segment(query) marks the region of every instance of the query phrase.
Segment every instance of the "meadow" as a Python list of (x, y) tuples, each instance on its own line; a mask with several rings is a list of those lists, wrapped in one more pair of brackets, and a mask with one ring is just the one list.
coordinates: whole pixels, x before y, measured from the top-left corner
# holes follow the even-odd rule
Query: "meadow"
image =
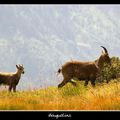
[(108, 83), (97, 84), (95, 88), (92, 87), (90, 83), (89, 83), (88, 87), (84, 87), (84, 82), (80, 81), (77, 82), (77, 87), (74, 86), (69, 83), (61, 89), (59, 89), (56, 87), (50, 87), (42, 89), (36, 90), (38, 89), (32, 89), (21, 91), (18, 90), (16, 93), (11, 92), (11, 93), (6, 90), (1, 90), (0, 93), (0, 110), (56, 110), (54, 111), (59, 110), (120, 110), (120, 82), (119, 78), (118, 80), (113, 80)]

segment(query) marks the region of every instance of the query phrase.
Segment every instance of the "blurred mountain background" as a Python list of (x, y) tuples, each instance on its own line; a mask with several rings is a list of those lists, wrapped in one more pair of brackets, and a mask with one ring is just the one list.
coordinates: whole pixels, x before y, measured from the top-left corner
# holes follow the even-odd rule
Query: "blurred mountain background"
[(37, 88), (41, 88), (51, 86), (57, 86), (62, 80), (62, 76), (57, 76), (57, 71), (61, 66), (65, 62), (69, 60), (93, 61), (99, 57), (101, 53), (102, 48), (100, 48), (101, 45), (105, 46), (108, 50), (111, 57), (116, 56), (120, 57), (120, 12), (120, 5), (0, 5), (0, 64), (0, 72), (14, 72), (16, 69), (15, 64), (24, 64), (25, 70), (25, 74), (21, 78), (20, 82), (17, 87), (20, 89)]

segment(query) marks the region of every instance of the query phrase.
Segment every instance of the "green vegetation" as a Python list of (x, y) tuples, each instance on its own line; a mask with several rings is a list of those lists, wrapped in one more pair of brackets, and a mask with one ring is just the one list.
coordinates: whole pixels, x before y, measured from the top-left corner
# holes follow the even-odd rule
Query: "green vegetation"
[(104, 64), (104, 68), (102, 69), (100, 77), (97, 79), (98, 80), (96, 81), (101, 83), (106, 81), (107, 83), (111, 80), (113, 80), (120, 77), (120, 59), (117, 57), (112, 57), (111, 60), (111, 66), (110, 66), (106, 64)]

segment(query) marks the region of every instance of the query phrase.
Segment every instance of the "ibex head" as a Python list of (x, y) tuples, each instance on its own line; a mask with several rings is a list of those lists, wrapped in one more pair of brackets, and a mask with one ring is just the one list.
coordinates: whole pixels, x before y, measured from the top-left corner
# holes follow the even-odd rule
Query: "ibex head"
[(111, 65), (111, 58), (109, 56), (107, 49), (105, 47), (101, 46), (104, 50), (104, 53), (102, 50), (102, 53), (98, 60), (95, 61), (100, 68), (102, 68), (105, 62), (106, 63), (110, 65)]
[(106, 52), (100, 56), (104, 57), (103, 58), (104, 62), (105, 62), (111, 65), (111, 58), (109, 56), (107, 49), (105, 47), (101, 46), (104, 50)]
[(16, 64), (16, 68), (20, 71), (21, 71), (22, 74), (24, 74), (24, 69), (23, 64), (19, 65), (21, 64), (17, 65)]

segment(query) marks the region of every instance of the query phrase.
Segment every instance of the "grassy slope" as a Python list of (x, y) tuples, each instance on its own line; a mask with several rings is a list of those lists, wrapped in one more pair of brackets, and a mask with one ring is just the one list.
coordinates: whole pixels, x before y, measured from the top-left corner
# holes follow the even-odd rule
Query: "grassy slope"
[(0, 110), (120, 110), (120, 82), (110, 82), (109, 84), (97, 85), (96, 88), (92, 88), (90, 84), (87, 88), (84, 87), (83, 82), (78, 82), (78, 87), (75, 87), (68, 83), (66, 86), (59, 90), (58, 89), (57, 87), (51, 87), (44, 89), (39, 90), (35, 90), (19, 91), (15, 93), (10, 93), (4, 90), (2, 91), (0, 91)]

